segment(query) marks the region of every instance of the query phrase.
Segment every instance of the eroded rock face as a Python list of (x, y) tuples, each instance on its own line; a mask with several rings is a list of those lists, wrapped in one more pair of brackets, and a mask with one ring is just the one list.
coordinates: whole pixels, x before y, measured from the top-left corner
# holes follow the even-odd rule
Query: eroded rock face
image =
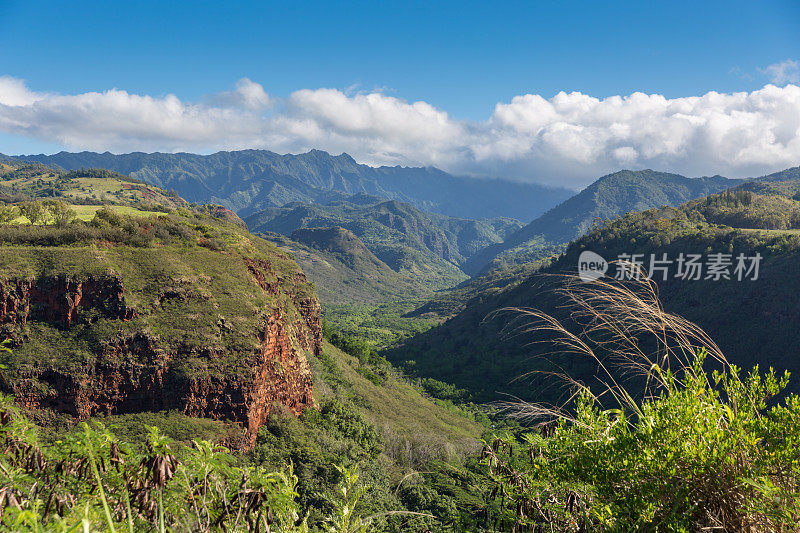
[[(101, 340), (93, 360), (76, 369), (32, 367), (10, 381), (0, 381), (0, 388), (13, 395), (21, 408), (50, 409), (84, 419), (96, 414), (115, 414), (176, 409), (188, 415), (238, 422), (247, 429), (247, 445), (254, 445), (257, 432), (277, 405), (283, 405), (296, 415), (314, 404), (311, 373), (304, 351), (319, 354), (321, 345), (321, 313), (317, 298), (288, 293), (300, 317), (289, 323), (281, 307), (266, 312), (258, 330), (253, 332), (253, 350), (237, 352), (233, 358), (218, 346), (164, 346), (156, 336), (143, 331)], [(21, 280), (0, 281), (0, 327), (17, 331), (31, 321), (40, 320), (67, 329), (81, 322), (82, 315), (95, 316), (99, 313), (113, 320), (128, 320), (136, 314), (126, 305), (122, 277), (110, 276), (102, 279), (47, 278), (29, 281)], [(264, 281), (271, 275), (269, 261), (253, 261), (246, 264), (263, 291), (278, 294), (279, 286)], [(187, 360), (214, 370), (206, 372), (186, 372)], [(217, 363), (223, 359), (236, 361), (235, 368), (221, 369)]]
[(75, 322), (82, 310), (93, 309), (98, 311), (107, 318), (128, 319), (133, 318), (135, 312), (126, 306), (121, 276), (110, 275), (99, 279), (91, 276), (83, 280), (78, 280), (65, 276), (48, 276), (33, 280), (0, 280), (0, 324), (11, 324), (23, 326), (30, 320), (41, 320), (67, 328)]

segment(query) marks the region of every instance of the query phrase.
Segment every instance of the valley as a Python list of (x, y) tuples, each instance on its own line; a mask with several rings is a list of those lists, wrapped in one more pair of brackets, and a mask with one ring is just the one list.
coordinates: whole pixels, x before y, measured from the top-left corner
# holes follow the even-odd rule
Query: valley
[(796, 0), (674, 2), (453, 2), (280, 2), (131, 2), (7, 0), (0, 10), (0, 533), (800, 533), (800, 3)]
[[(215, 443), (245, 468), (280, 469), (291, 463), (293, 503), (313, 530), (321, 530), (338, 503), (331, 499), (353, 468), (368, 487), (357, 507), (381, 531), (406, 531), (409, 527), (459, 531), (486, 529), (489, 517), (511, 525), (508, 504), (493, 491), (503, 483), (494, 468), (510, 467), (514, 452), (486, 451), (535, 433), (539, 419), (509, 417), (507, 398), (559, 406), (573, 394), (555, 375), (602, 388), (598, 367), (615, 353), (602, 342), (591, 345), (597, 360), (576, 358), (525, 317), (526, 308), (549, 314), (578, 339), (588, 325), (569, 309), (568, 287), (582, 251), (589, 250), (603, 257), (725, 253), (763, 256), (758, 281), (656, 279), (662, 307), (701, 326), (737, 368), (769, 367), (778, 372), (797, 370), (795, 333), (800, 305), (796, 264), (800, 241), (800, 177), (796, 168), (755, 179), (691, 178), (649, 171), (625, 171), (607, 176), (529, 222), (504, 217), (469, 219), (433, 211), (430, 204), (377, 196), (366, 186), (255, 209), (257, 202), (235, 211), (216, 203), (193, 203), (154, 184), (176, 179), (152, 169), (127, 176), (108, 169), (67, 170), (7, 157), (0, 170), (0, 306), (2, 410), (20, 424), (35, 423), (41, 443), (95, 437), (110, 428), (133, 446), (153, 446), (153, 426), (186, 458), (204, 442)], [(92, 160), (89, 156), (57, 154), (61, 163)], [(498, 452), (498, 466), (487, 469), (480, 458)], [(652, 346), (643, 330), (635, 345)], [(790, 380), (780, 396), (799, 390)]]

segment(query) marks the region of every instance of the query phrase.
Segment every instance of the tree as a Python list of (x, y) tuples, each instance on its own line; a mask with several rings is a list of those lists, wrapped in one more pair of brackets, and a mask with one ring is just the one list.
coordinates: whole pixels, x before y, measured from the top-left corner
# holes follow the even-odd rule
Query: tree
[(0, 223), (6, 224), (9, 223), (15, 219), (17, 215), (17, 208), (13, 205), (0, 206)]
[(47, 212), (41, 202), (37, 201), (29, 201), (19, 204), (19, 208), (21, 215), (27, 218), (30, 222), (33, 225), (43, 220)]
[(46, 202), (46, 206), (54, 220), (54, 224), (60, 227), (66, 225), (75, 218), (76, 214), (74, 210), (69, 205), (62, 201), (58, 200), (51, 200)]

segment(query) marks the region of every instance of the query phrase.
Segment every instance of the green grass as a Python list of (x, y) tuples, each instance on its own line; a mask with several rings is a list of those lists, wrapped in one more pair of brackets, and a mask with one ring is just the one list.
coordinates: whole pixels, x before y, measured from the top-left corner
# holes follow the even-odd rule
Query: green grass
[(329, 359), (341, 374), (341, 379), (347, 384), (351, 394), (359, 400), (355, 403), (360, 403), (363, 414), (380, 429), (386, 428), (403, 438), (448, 443), (458, 443), (467, 449), (473, 449), (485, 428), (456, 410), (448, 410), (423, 395), (408, 383), (392, 375), (379, 386), (365, 377), (358, 371), (361, 365), (358, 360), (326, 342), (324, 346), (322, 357)]
[(24, 195), (34, 198), (59, 198), (69, 203), (110, 203), (136, 205), (158, 204), (168, 207), (176, 207), (187, 203), (181, 199), (168, 194), (156, 187), (132, 180), (126, 176), (107, 171), (97, 170), (74, 171), (69, 173), (35, 165), (5, 165), (0, 166), (0, 188), (4, 192)]
[[(75, 219), (83, 221), (89, 221), (93, 219), (97, 211), (103, 208), (103, 205), (78, 205), (68, 204), (69, 208), (75, 212)], [(164, 213), (157, 211), (151, 211), (139, 209), (131, 206), (119, 205), (109, 205), (108, 208), (120, 214), (141, 217), (156, 216)], [(23, 216), (18, 216), (10, 223), (14, 224), (25, 225), (30, 225), (30, 220)], [(52, 224), (52, 217), (51, 219), (39, 224)]]

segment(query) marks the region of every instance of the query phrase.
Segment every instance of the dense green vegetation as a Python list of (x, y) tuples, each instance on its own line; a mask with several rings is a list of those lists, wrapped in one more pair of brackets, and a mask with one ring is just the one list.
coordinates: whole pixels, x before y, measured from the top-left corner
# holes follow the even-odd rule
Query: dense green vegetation
[(422, 299), (411, 299), (379, 304), (349, 305), (338, 306), (334, 305), (326, 306), (323, 310), (324, 318), (339, 330), (346, 334), (359, 337), (375, 348), (385, 348), (421, 333), (440, 323), (440, 319), (436, 317), (416, 316), (413, 312), (426, 301)]
[[(585, 284), (570, 291), (572, 309), (590, 320), (586, 329), (576, 335), (552, 316), (531, 312), (540, 325), (558, 334), (563, 346), (572, 345), (572, 356), (595, 362), (600, 383), (590, 386), (563, 375), (573, 385), (572, 399), (562, 406), (516, 403), (511, 406), (520, 416), (550, 420), (541, 432), (497, 439), (485, 447), (484, 454), (504, 510), (499, 520), (512, 528), (529, 528), (533, 531), (632, 531), (637, 530), (696, 531), (713, 529), (727, 531), (796, 531), (800, 514), (800, 454), (796, 443), (800, 421), (800, 398), (794, 395), (775, 402), (789, 381), (788, 373), (779, 379), (772, 369), (763, 375), (757, 366), (745, 375), (714, 347), (709, 351), (699, 346), (713, 342), (694, 325), (663, 311), (651, 287), (641, 297), (637, 289), (601, 282), (597, 287)], [(606, 357), (595, 350), (599, 341), (611, 355)], [(645, 336), (653, 350), (642, 349), (641, 338)]]
[[(112, 531), (308, 531), (308, 515), (300, 515), (301, 503), (297, 489), (300, 482), (290, 465), (274, 471), (247, 464), (220, 445), (198, 438), (192, 440), (191, 446), (179, 445), (161, 434), (157, 428), (149, 426), (145, 445), (133, 445), (121, 440), (105, 426), (97, 422), (85, 423), (46, 447), (37, 438), (36, 428), (4, 397), (0, 397), (0, 444), (5, 452), (0, 463), (0, 528), (11, 531), (74, 531), (78, 529)], [(357, 473), (340, 467), (340, 490), (337, 498), (330, 501), (324, 522), (328, 531), (346, 532), (366, 529), (374, 519), (370, 517), (362, 518), (355, 511), (364, 490)]]
[(58, 166), (70, 170), (85, 168), (103, 168), (130, 175), (162, 188), (175, 189), (189, 201), (201, 203), (220, 203), (244, 216), (269, 207), (283, 206), (289, 203), (325, 204), (359, 192), (410, 203), (420, 209), (471, 219), (506, 217), (529, 221), (572, 194), (569, 190), (496, 179), (478, 179), (454, 176), (432, 167), (374, 167), (358, 164), (347, 153), (336, 156), (317, 150), (295, 155), (281, 155), (265, 150), (243, 150), (205, 155), (181, 153), (133, 153), (120, 155), (90, 152), (19, 156), (21, 160)]
[(711, 528), (727, 531), (795, 531), (800, 517), (800, 494), (798, 490), (798, 455), (796, 439), (800, 417), (800, 403), (794, 395), (785, 404), (767, 409), (764, 401), (778, 393), (783, 385), (772, 373), (762, 377), (756, 372), (741, 379), (734, 369), (709, 381), (698, 366), (680, 378), (668, 373), (663, 395), (635, 405), (636, 409), (604, 409), (586, 395), (577, 402), (574, 423), (560, 423), (548, 439), (536, 434), (498, 440), (486, 452), (496, 484), (505, 491), (504, 511), (501, 523), (531, 526), (535, 531), (628, 531), (643, 530), (694, 531)]
[[(751, 191), (752, 183), (741, 190), (719, 194), (689, 202), (677, 208), (663, 208), (628, 214), (593, 230), (586, 236), (576, 240), (558, 260), (537, 275), (532, 275), (505, 290), (485, 293), (450, 321), (417, 336), (385, 354), (388, 359), (421, 377), (431, 377), (471, 391), (476, 402), (495, 399), (507, 393), (530, 399), (558, 399), (562, 392), (547, 384), (544, 377), (514, 378), (533, 369), (552, 371), (563, 365), (563, 370), (587, 382), (597, 370), (590, 364), (558, 356), (543, 358), (549, 351), (530, 337), (513, 335), (508, 329), (509, 316), (491, 314), (506, 307), (530, 307), (542, 309), (561, 317), (557, 308), (564, 303), (553, 291), (559, 287), (559, 279), (551, 275), (576, 271), (580, 251), (591, 250), (612, 261), (622, 254), (677, 258), (682, 253), (707, 255), (713, 253), (751, 256), (762, 254), (758, 281), (706, 280), (657, 279), (665, 307), (701, 325), (721, 346), (731, 361), (744, 368), (760, 364), (791, 371), (800, 370), (794, 354), (797, 350), (795, 333), (798, 321), (800, 274), (795, 266), (800, 260), (800, 237), (790, 229), (777, 231), (770, 228), (792, 228), (796, 221), (797, 200), (772, 193), (760, 195)], [(785, 191), (794, 190), (790, 181), (780, 185)], [(735, 222), (744, 226), (736, 229), (722, 224)]]

